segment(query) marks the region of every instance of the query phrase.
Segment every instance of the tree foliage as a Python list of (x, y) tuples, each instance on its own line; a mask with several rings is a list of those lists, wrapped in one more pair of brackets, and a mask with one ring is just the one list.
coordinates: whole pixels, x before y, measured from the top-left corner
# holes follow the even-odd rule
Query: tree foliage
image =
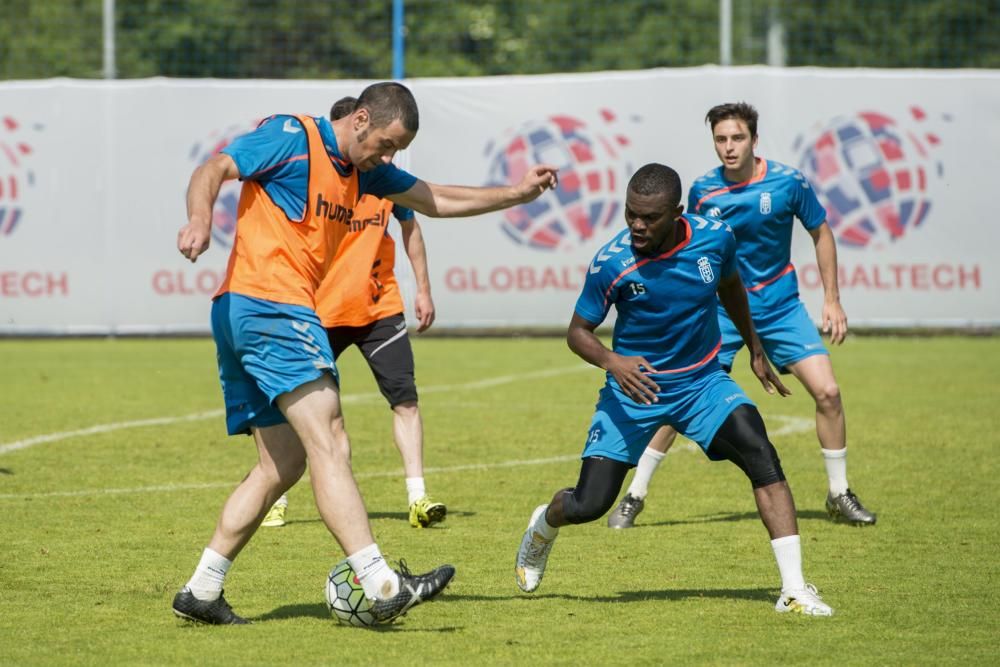
[[(719, 61), (719, 0), (434, 0), (405, 0), (406, 76), (415, 77), (526, 74), (692, 66)], [(117, 76), (125, 78), (153, 76), (247, 78), (386, 78), (392, 75), (392, 0), (353, 2), (339, 0), (117, 0), (115, 18)], [(778, 23), (784, 29), (786, 64), (838, 67), (1000, 67), (1000, 0), (733, 0), (733, 65), (767, 63), (767, 33)], [(0, 78), (11, 79), (65, 76), (92, 78), (103, 75), (102, 0), (0, 0)]]

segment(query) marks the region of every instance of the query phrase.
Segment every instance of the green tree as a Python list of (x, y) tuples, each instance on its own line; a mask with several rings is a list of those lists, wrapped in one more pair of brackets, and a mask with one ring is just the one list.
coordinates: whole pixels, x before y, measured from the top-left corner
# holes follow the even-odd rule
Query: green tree
[(52, 2), (41, 2), (29, 0), (1, 0), (0, 6), (0, 64), (0, 79), (28, 79), (60, 76), (90, 78), (101, 77), (103, 72), (102, 29), (102, 0), (83, 0)]
[[(527, 74), (695, 66), (719, 61), (719, 0), (405, 0), (406, 76), (415, 77)], [(154, 76), (240, 78), (388, 78), (392, 70), (392, 0), (361, 2), (340, 0), (117, 0), (115, 21), (118, 76), (126, 78)], [(787, 64), (838, 67), (1000, 67), (1000, 0), (733, 0), (733, 58), (738, 65), (766, 62), (767, 30), (776, 21), (784, 27)], [(95, 78), (103, 75), (102, 0), (0, 0), (0, 79), (16, 79), (61, 76)]]

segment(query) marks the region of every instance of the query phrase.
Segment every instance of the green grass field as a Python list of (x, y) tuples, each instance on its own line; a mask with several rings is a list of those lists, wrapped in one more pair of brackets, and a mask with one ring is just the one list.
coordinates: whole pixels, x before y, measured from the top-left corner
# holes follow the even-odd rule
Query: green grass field
[(226, 598), (255, 624), (242, 627), (193, 627), (174, 618), (169, 609), (174, 591), (186, 581), (207, 541), (225, 497), (255, 460), (248, 438), (226, 438), (211, 340), (0, 341), (0, 664), (310, 665), (397, 664), (777, 664), (885, 665), (998, 664), (1000, 634), (997, 400), (1000, 396), (1000, 338), (859, 338), (834, 351), (834, 362), (847, 407), (851, 486), (879, 516), (878, 526), (866, 530), (831, 524), (824, 516), (825, 475), (812, 428), (812, 402), (797, 383), (788, 399), (768, 397), (751, 380), (742, 355), (735, 377), (760, 405), (799, 506), (806, 574), (837, 612), (831, 619), (791, 617), (772, 611), (780, 583), (765, 531), (757, 518), (748, 484), (734, 465), (711, 462), (683, 441), (661, 466), (636, 530), (610, 531), (600, 522), (563, 530), (538, 593), (524, 596), (515, 586), (512, 561), (531, 509), (577, 479), (580, 452), (603, 373), (586, 367), (557, 339), (417, 339), (415, 345), (425, 429), (428, 490), (450, 506), (448, 521), (422, 532), (408, 527), (400, 460), (391, 440), (391, 416), (359, 355), (352, 351), (342, 359), (343, 391), (357, 474), (379, 543), (390, 559), (403, 557), (416, 572), (450, 561), (459, 572), (445, 595), (382, 631), (338, 627), (322, 602), (325, 574), (343, 555), (318, 518), (306, 480), (292, 490), (288, 526), (261, 530), (237, 561), (227, 581)]

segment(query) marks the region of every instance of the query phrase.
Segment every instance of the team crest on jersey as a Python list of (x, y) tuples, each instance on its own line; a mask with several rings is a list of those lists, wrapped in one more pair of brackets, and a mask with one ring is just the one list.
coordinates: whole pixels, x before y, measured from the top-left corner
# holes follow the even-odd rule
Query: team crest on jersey
[(772, 208), (771, 195), (769, 192), (764, 192), (760, 194), (759, 206), (759, 210), (762, 215), (766, 215), (771, 213)]
[(722, 210), (718, 207), (713, 207), (707, 211), (707, 216), (715, 218), (722, 218)]
[(712, 283), (714, 280), (714, 273), (707, 257), (702, 257), (697, 260), (697, 264), (701, 278), (706, 283)]

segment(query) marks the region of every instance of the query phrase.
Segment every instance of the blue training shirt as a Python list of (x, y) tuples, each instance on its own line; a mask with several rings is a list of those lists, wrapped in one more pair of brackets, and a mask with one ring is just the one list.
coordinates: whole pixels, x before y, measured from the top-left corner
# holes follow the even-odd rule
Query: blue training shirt
[[(301, 221), (305, 217), (308, 182), (308, 143), (305, 131), (299, 119), (288, 115), (276, 115), (264, 120), (254, 131), (234, 139), (222, 152), (233, 158), (240, 173), (240, 180), (256, 180), (261, 184), (268, 195), (285, 213), (291, 221)], [(359, 174), (359, 195), (370, 194), (380, 197), (406, 191), (417, 181), (416, 177), (392, 164), (387, 164)], [(340, 153), (330, 120), (317, 116), (316, 121), (320, 136), (335, 168), (342, 175), (349, 175), (355, 167)], [(412, 212), (403, 207), (399, 207), (402, 220), (412, 216)]]
[(735, 255), (736, 241), (731, 228), (720, 220), (685, 213), (677, 221), (686, 228), (686, 239), (678, 246), (664, 254), (646, 256), (633, 251), (628, 230), (601, 248), (591, 264), (575, 308), (577, 315), (596, 325), (604, 321), (613, 304), (617, 311), (612, 347), (616, 353), (627, 356), (642, 356), (663, 374), (651, 376), (658, 381), (668, 381), (672, 375), (696, 370), (714, 359), (721, 339), (717, 313), (718, 304), (716, 294), (720, 280), (736, 271)]
[(798, 218), (808, 231), (819, 227), (826, 219), (826, 212), (808, 181), (798, 170), (774, 161), (757, 158), (763, 161), (763, 173), (747, 181), (735, 183), (725, 179), (723, 166), (719, 166), (694, 181), (689, 193), (688, 211), (723, 219), (733, 230), (737, 241), (737, 258), (740, 275), (750, 295), (750, 305), (753, 310), (799, 296), (797, 281), (791, 261), (791, 241), (794, 218)]

